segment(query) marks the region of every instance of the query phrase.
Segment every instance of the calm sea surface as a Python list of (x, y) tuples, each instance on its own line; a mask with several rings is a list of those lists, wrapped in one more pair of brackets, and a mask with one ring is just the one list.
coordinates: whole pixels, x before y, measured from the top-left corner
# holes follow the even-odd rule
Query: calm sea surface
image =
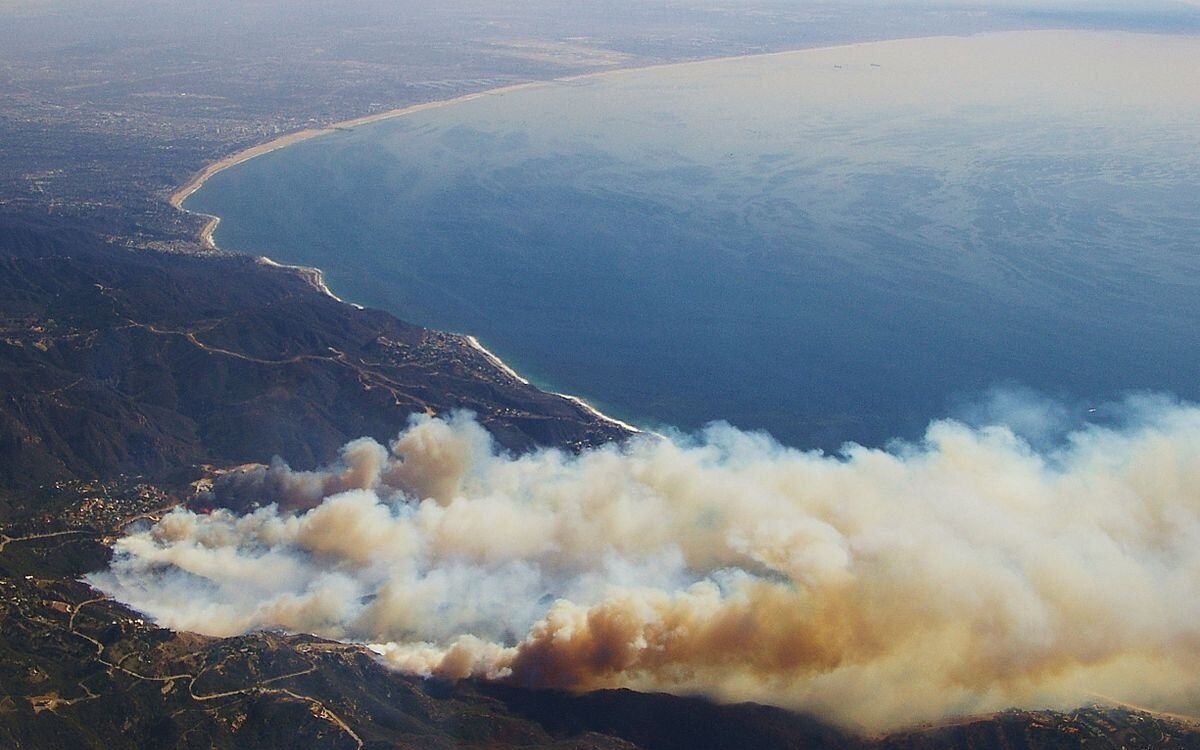
[(923, 425), (993, 386), (1019, 384), (1088, 405), (1136, 388), (1200, 396), (1200, 40), (1185, 37), (1039, 32), (893, 42), (620, 73), (488, 97), (333, 134), (280, 150), (217, 174), (186, 205), (223, 218), (215, 237), (221, 246), (324, 269), (336, 294), (424, 325), (472, 334), (537, 383), (580, 395), (627, 420), (691, 428), (715, 419), (767, 430), (791, 445), (828, 447), (918, 434)]

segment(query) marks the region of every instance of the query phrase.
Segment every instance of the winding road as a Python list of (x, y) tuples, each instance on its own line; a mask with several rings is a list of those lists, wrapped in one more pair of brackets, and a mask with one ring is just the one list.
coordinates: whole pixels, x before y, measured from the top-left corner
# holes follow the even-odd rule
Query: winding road
[(10, 537), (4, 534), (0, 534), (0, 552), (2, 552), (9, 543), (20, 542), (52, 538), (70, 535), (76, 535), (85, 533), (81, 530), (71, 530), (38, 534), (33, 534), (17, 537)]
[[(184, 680), (188, 681), (188, 695), (193, 701), (204, 702), (228, 697), (272, 694), (285, 695), (296, 700), (304, 701), (314, 708), (313, 715), (334, 725), (352, 739), (359, 750), (364, 746), (363, 740), (338, 714), (321, 701), (286, 688), (265, 686), (271, 683), (286, 680), (312, 673), (318, 668), (316, 663), (310, 660), (307, 668), (295, 672), (266, 679), (256, 685), (216, 693), (198, 694), (194, 691), (196, 680), (203, 674), (182, 673), (160, 676), (142, 674), (103, 658), (104, 644), (75, 628), (76, 617), (85, 606), (108, 600), (104, 595), (81, 602), (73, 607), (68, 624), (69, 631), (94, 646), (97, 652), (96, 659), (107, 667), (139, 680), (163, 683)], [(97, 697), (81, 683), (80, 687), (89, 695), (70, 701), (56, 701), (44, 707), (52, 710), (59, 705), (66, 705)]]

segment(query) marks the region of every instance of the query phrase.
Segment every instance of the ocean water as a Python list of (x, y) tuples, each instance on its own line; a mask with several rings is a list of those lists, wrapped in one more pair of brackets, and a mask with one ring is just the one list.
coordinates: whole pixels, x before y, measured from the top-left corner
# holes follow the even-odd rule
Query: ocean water
[(908, 40), (624, 72), (500, 94), (335, 133), (267, 154), (215, 175), (185, 206), (223, 217), (215, 237), (220, 246), (322, 268), (336, 294), (427, 326), (470, 333), (536, 383), (580, 395), (617, 416), (644, 424), (692, 428), (716, 419), (768, 431), (792, 446), (834, 448), (850, 440), (871, 444), (917, 435), (929, 419), (951, 414), (996, 385), (1031, 387), (1084, 409), (1133, 389), (1200, 396), (1200, 38), (1079, 32), (1024, 32), (973, 37)]

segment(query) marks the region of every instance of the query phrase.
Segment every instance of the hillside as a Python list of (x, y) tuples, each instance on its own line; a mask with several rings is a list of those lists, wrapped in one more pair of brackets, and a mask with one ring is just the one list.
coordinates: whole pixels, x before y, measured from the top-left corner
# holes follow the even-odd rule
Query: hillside
[(589, 446), (627, 434), (572, 402), (515, 380), (458, 336), (418, 328), (376, 311), (355, 309), (316, 291), (309, 276), (232, 255), (172, 255), (112, 248), (82, 229), (0, 216), (0, 474), (0, 484), (28, 488), (52, 479), (185, 472), (193, 465), (267, 461), (278, 455), (300, 468), (329, 461), (346, 441), (366, 434), (383, 441), (393, 438), (410, 414), (472, 410), (505, 447), (519, 451), (538, 444)]

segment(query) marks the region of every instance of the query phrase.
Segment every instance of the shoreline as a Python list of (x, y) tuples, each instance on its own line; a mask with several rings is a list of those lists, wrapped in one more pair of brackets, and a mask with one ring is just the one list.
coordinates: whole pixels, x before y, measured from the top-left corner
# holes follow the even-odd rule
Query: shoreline
[(539, 85), (545, 85), (554, 81), (530, 81), (476, 92), (446, 99), (420, 103), (393, 109), (378, 113), (336, 122), (319, 128), (308, 128), (278, 136), (267, 141), (236, 152), (207, 165), (192, 177), (182, 186), (168, 196), (168, 203), (175, 209), (207, 218), (206, 223), (199, 233), (198, 239), (205, 248), (211, 250), (217, 249), (213, 234), (220, 220), (218, 216), (188, 209), (183, 205), (187, 198), (200, 189), (208, 179), (222, 171), (255, 158), (310, 139), (360, 126), (455, 104), (464, 103), (480, 97), (499, 94)]
[(317, 137), (385, 120), (473, 100), (485, 96), (494, 95), (555, 82), (558, 78), (548, 81), (529, 81), (470, 93), (446, 99), (423, 102), (392, 109), (377, 113), (339, 121), (321, 127), (309, 128), (280, 135), (262, 143), (241, 150), (208, 164), (168, 196), (168, 203), (175, 208), (202, 216), (217, 217), (185, 209), (182, 204), (210, 178), (221, 171), (282, 148)]
[(333, 293), (324, 280), (324, 272), (319, 268), (307, 266), (293, 265), (280, 263), (265, 255), (256, 256), (255, 261), (259, 264), (290, 271), (301, 276), (320, 292), (342, 304), (346, 304), (360, 310), (365, 309), (362, 305), (344, 300)]
[[(285, 134), (234, 153), (207, 165), (168, 196), (168, 202), (175, 209), (207, 218), (198, 238), (202, 245), (209, 250), (218, 250), (213, 234), (221, 220), (219, 216), (190, 210), (183, 206), (185, 201), (217, 173), (255, 158), (303, 141), (369, 124), (512, 92), (600, 78), (634, 72), (672, 69), (687, 66), (786, 56), (813, 52), (852, 48), (868, 44), (882, 44), (930, 38), (940, 38), (947, 35), (935, 35), (924, 37), (904, 37), (805, 47), (776, 51), (658, 63), (596, 71), (548, 79), (527, 81), (465, 94), (445, 99), (418, 103)], [(339, 302), (363, 310), (361, 305), (343, 300), (331, 291), (324, 279), (324, 273), (320, 268), (282, 264), (266, 256), (256, 256), (257, 262), (301, 274), (317, 290)], [(645, 434), (644, 430), (606, 414), (578, 396), (546, 390), (550, 394), (569, 401), (599, 420), (637, 434)], [(463, 338), (467, 345), (482, 354), (493, 366), (522, 384), (533, 385), (480, 343), (474, 335), (456, 334)]]
[[(549, 394), (568, 400), (594, 417), (604, 422), (624, 429), (634, 434), (645, 434), (646, 431), (631, 424), (604, 413), (582, 398), (569, 394), (546, 390), (538, 388)], [(474, 335), (460, 334), (469, 346), (478, 352), (494, 366), (510, 377), (522, 384), (537, 387), (526, 378), (520, 375), (499, 357), (482, 345)]]
[[(197, 238), (206, 248), (216, 250), (212, 235), (220, 221), (220, 217), (184, 208), (183, 203), (213, 176), (222, 171), (250, 160), (300, 142), (365, 125), (508, 93), (629, 73), (656, 70), (664, 70), (704, 64), (777, 57), (813, 52), (852, 48), (869, 44), (882, 44), (922, 39), (945, 38), (947, 34), (919, 37), (902, 37), (795, 48), (784, 50), (621, 67), (546, 79), (531, 80), (468, 93), (448, 98), (407, 105), (376, 113), (334, 122), (324, 126), (308, 128), (283, 134), (241, 150), (208, 164), (167, 197), (168, 203), (178, 210), (204, 217), (208, 220)], [(986, 33), (1010, 33), (999, 31)]]

